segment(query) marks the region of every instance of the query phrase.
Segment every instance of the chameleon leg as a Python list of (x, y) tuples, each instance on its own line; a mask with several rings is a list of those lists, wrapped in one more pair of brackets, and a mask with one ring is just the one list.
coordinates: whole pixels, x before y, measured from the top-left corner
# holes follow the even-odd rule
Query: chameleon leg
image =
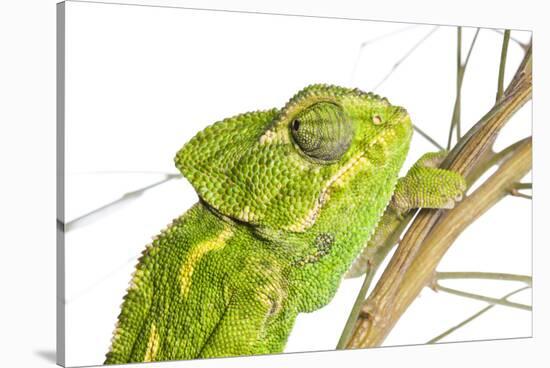
[[(347, 278), (358, 277), (364, 273), (373, 259), (377, 257), (381, 251), (386, 252), (398, 241), (399, 237), (407, 222), (401, 221), (410, 209), (417, 208), (453, 208), (456, 202), (461, 200), (466, 187), (466, 183), (463, 177), (455, 172), (437, 168), (446, 155), (446, 151), (425, 153), (411, 168), (404, 177), (399, 179), (392, 198), (375, 231), (364, 250), (354, 262), (346, 274)], [(381, 247), (388, 244), (388, 247)]]
[(446, 151), (434, 153), (428, 153), (422, 156), (411, 168), (408, 172), (405, 177), (399, 179), (391, 201), (390, 206), (399, 214), (403, 214), (413, 208), (453, 208), (456, 201), (461, 200), (466, 187), (466, 183), (463, 177), (457, 173), (452, 171), (436, 168), (446, 155)]

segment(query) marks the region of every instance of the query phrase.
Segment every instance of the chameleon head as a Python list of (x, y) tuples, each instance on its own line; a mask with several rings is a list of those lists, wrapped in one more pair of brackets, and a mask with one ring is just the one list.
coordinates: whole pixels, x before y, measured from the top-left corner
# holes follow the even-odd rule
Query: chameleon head
[(201, 198), (221, 214), (254, 225), (295, 232), (304, 232), (323, 217), (346, 216), (349, 208), (369, 207), (369, 196), (380, 197), (371, 199), (389, 201), (398, 172), (406, 155), (412, 133), (411, 119), (403, 108), (391, 105), (386, 99), (359, 90), (327, 85), (311, 85), (300, 91), (280, 110), (248, 113), (221, 121), (200, 132), (179, 151), (175, 159), (178, 168), (194, 187)]

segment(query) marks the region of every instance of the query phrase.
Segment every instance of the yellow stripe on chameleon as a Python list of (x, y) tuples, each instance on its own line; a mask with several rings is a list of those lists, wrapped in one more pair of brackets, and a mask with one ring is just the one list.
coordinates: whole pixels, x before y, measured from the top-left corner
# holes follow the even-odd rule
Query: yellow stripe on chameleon
[(207, 252), (220, 249), (226, 244), (226, 240), (233, 234), (232, 228), (225, 228), (216, 238), (204, 241), (194, 246), (189, 252), (183, 264), (180, 269), (180, 274), (181, 294), (185, 297), (189, 291), (191, 283), (191, 279), (193, 272), (195, 266)]
[(159, 336), (155, 325), (153, 323), (151, 326), (151, 330), (148, 341), (145, 355), (143, 359), (144, 362), (150, 362), (154, 361), (156, 355), (159, 347)]

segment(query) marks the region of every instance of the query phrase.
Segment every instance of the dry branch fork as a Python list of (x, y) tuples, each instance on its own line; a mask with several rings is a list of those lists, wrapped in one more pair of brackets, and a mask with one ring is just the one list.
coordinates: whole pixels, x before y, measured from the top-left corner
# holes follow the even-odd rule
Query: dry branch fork
[[(451, 210), (421, 209), (400, 243), (377, 285), (364, 303), (346, 347), (350, 348), (373, 347), (380, 345), (408, 307), (416, 298), (422, 289), (432, 281), (438, 263), (460, 233), (480, 216), (501, 199), (510, 193), (514, 186), (531, 168), (532, 141), (528, 138), (510, 147), (509, 151), (503, 157), (498, 170), (475, 191)], [(477, 123), (466, 134), (455, 146), (441, 166), (459, 173), (468, 178), (479, 176), (481, 166), (487, 169), (487, 162), (491, 162), (492, 146), (500, 130), (519, 108), (532, 98), (532, 48), (529, 47), (522, 62), (504, 93), (491, 110)]]

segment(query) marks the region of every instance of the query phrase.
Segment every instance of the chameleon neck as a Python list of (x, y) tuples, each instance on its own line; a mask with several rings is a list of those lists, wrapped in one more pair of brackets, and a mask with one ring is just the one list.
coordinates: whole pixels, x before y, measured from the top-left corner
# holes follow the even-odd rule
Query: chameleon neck
[[(290, 280), (296, 287), (292, 288), (300, 301), (298, 308), (301, 312), (309, 312), (320, 308), (330, 302), (345, 274), (353, 262), (367, 244), (374, 231), (381, 216), (388, 204), (397, 181), (397, 168), (402, 165), (408, 146), (404, 146), (403, 151), (393, 156), (386, 166), (379, 167), (371, 166), (357, 173), (351, 180), (358, 184), (350, 183), (347, 191), (335, 187), (330, 194), (332, 201), (324, 208), (316, 222), (308, 232), (310, 237), (309, 241), (317, 247), (323, 249), (322, 256), (312, 262), (293, 268)], [(349, 192), (349, 187), (353, 187), (362, 196), (348, 201), (338, 200), (340, 196), (354, 197), (355, 192)], [(367, 182), (360, 182), (362, 177), (372, 178)]]

